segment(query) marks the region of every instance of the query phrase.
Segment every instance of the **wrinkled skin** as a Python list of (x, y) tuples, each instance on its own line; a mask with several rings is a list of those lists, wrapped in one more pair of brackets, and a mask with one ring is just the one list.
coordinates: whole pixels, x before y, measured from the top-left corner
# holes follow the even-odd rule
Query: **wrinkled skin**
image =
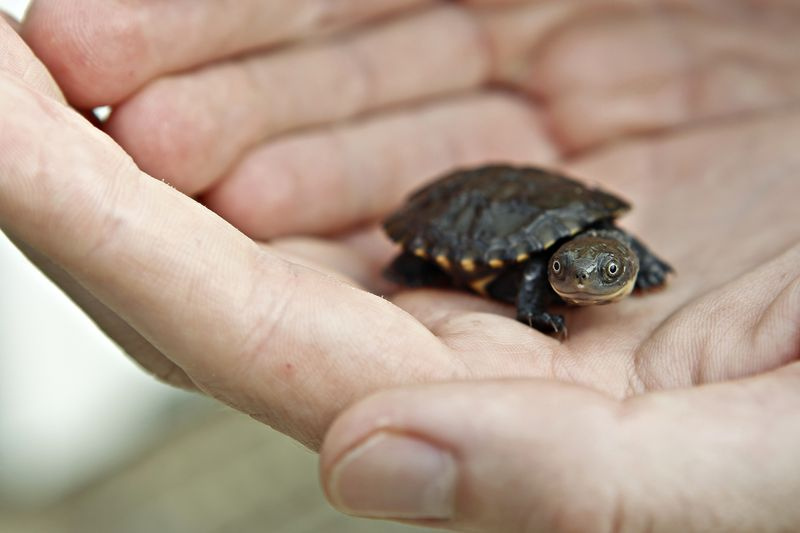
[[(797, 480), (781, 474), (797, 471), (800, 295), (799, 153), (798, 12), (793, 2), (656, 1), (641, 9), (620, 3), (472, 1), (490, 12), (426, 0), (356, 3), (324, 18), (307, 16), (314, 2), (242, 2), (237, 17), (213, 14), (215, 2), (193, 3), (189, 20), (182, 2), (147, 4), (81, 0), (38, 0), (21, 32), (55, 75), (68, 98), (79, 107), (119, 103), (105, 136), (68, 108), (46, 71), (8, 26), (2, 26), (0, 68), (0, 223), (83, 308), (144, 367), (171, 383), (200, 389), (317, 449), (334, 418), (341, 416), (323, 448), (323, 479), (334, 503), (359, 514), (396, 516), (359, 507), (335, 466), (348, 451), (382, 424), (449, 447), (461, 458), (455, 507), (434, 515), (444, 527), (482, 531), (590, 531), (613, 525), (619, 529), (754, 531), (798, 528)], [(496, 160), (559, 164), (613, 191), (624, 191), (636, 209), (620, 223), (655, 249), (679, 272), (667, 289), (653, 296), (567, 312), (572, 336), (563, 345), (512, 320), (513, 310), (469, 295), (437, 291), (392, 291), (377, 275), (395, 250), (370, 227), (422, 180), (454, 166)], [(224, 59), (380, 11), (414, 4), (420, 10), (334, 44), (268, 49), (234, 62)], [(464, 380), (483, 383), (435, 385), (380, 394), (341, 412), (374, 391), (394, 386)], [(270, 245), (261, 247), (181, 192), (197, 197), (245, 233)], [(488, 87), (493, 80), (513, 86), (513, 93)], [(192, 23), (178, 47), (172, 35)], [(740, 501), (751, 502), (753, 512), (738, 515)], [(368, 110), (366, 120), (340, 122)]]

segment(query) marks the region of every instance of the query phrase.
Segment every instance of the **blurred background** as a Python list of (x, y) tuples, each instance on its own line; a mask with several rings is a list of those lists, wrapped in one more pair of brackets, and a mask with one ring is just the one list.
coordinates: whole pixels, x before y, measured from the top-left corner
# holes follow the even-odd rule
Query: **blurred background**
[[(346, 517), (335, 512), (325, 502), (317, 481), (317, 457), (299, 445), (264, 426), (200, 395), (177, 391), (155, 381), (130, 362), (65, 296), (35, 269), (0, 232), (0, 474), (0, 533), (101, 532), (257, 532), (284, 533), (323, 532), (398, 532), (422, 529)], [(0, 8), (21, 19), (28, 2), (24, 0), (0, 0)]]

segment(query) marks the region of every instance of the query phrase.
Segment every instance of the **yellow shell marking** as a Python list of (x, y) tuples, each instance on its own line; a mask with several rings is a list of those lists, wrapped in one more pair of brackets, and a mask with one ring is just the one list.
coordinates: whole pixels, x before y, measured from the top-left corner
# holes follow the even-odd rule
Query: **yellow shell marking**
[(529, 259), (529, 255), (526, 253), (521, 253), (516, 257), (516, 261), (520, 263), (525, 261)]
[(465, 258), (460, 261), (461, 268), (465, 271), (468, 272), (472, 272), (474, 271), (476, 267), (475, 262), (473, 259), (469, 258)]
[(486, 286), (497, 278), (495, 275), (491, 275), (475, 280), (471, 281), (469, 284), (473, 291), (483, 296), (488, 296), (486, 290)]
[(504, 262), (500, 259), (494, 258), (496, 259), (491, 259), (489, 262), (490, 267), (495, 268), (499, 268), (503, 267), (504, 263)]
[(435, 260), (438, 265), (444, 269), (450, 269), (451, 265), (450, 261), (446, 256), (442, 255), (438, 255)]
[(427, 253), (423, 248), (416, 248), (413, 253), (418, 257), (425, 259), (426, 259), (428, 254)]

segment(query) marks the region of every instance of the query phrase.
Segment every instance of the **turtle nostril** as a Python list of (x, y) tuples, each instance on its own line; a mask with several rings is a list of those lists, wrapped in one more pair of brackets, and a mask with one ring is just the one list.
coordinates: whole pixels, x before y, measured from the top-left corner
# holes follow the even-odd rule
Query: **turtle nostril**
[(579, 280), (583, 281), (588, 280), (589, 276), (588, 272), (584, 271), (579, 271), (577, 272), (576, 273), (576, 278)]

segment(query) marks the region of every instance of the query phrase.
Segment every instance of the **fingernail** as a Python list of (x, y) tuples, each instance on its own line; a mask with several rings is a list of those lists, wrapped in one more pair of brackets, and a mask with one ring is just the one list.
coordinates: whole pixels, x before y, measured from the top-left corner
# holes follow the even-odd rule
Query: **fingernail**
[(333, 505), (350, 514), (380, 518), (430, 519), (446, 519), (452, 516), (457, 473), (455, 462), (451, 454), (423, 440), (395, 433), (379, 432), (342, 457), (332, 470), (328, 487)]

